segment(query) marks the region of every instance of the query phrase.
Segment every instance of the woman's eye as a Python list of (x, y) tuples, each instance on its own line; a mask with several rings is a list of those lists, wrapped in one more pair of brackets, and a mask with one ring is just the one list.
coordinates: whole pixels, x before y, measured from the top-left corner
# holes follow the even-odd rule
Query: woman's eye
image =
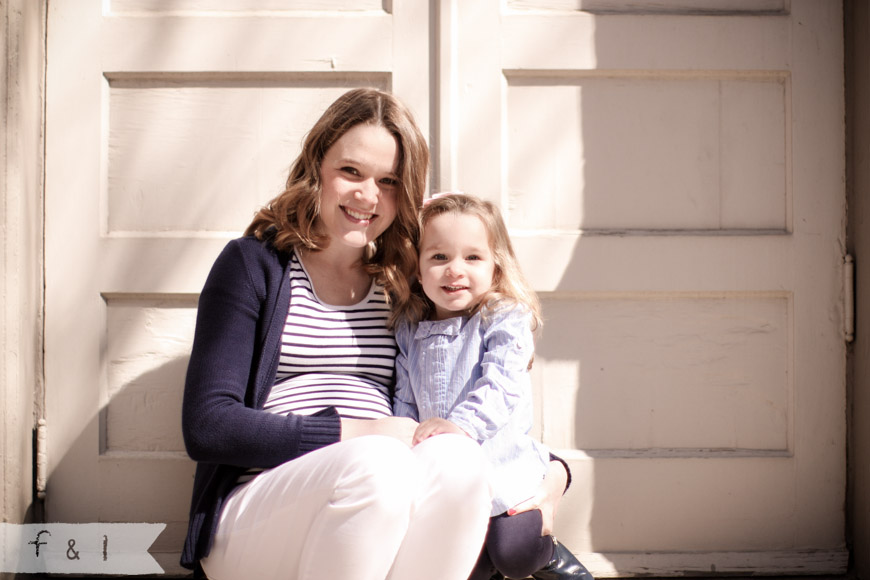
[(394, 187), (398, 185), (398, 180), (393, 178), (385, 178), (381, 180), (382, 184), (390, 187)]
[(348, 173), (352, 175), (356, 176), (360, 175), (356, 168), (347, 166), (349, 167), (343, 167), (342, 166), (341, 171)]

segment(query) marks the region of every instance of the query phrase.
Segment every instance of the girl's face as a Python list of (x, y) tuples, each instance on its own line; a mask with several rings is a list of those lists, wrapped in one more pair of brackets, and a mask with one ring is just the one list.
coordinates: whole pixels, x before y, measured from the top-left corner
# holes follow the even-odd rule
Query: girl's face
[(399, 186), (396, 174), (399, 154), (397, 141), (385, 128), (376, 125), (360, 124), (350, 129), (327, 150), (320, 167), (322, 187), (320, 221), (332, 244), (342, 243), (351, 248), (360, 249), (378, 238), (390, 225), (396, 217)]
[(445, 213), (431, 218), (425, 225), (420, 247), (419, 275), (423, 290), (436, 307), (432, 320), (439, 320), (462, 315), (477, 306), (482, 297), (492, 287), (495, 265), (489, 242), (489, 236), (483, 223), (476, 215)]

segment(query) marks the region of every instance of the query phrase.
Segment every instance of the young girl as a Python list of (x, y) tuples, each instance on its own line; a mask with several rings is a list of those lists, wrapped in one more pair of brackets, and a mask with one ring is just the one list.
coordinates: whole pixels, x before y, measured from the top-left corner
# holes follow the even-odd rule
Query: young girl
[(416, 444), (436, 435), (450, 433), (465, 435), (479, 442), (491, 465), (493, 500), (487, 540), (471, 579), (503, 578), (578, 579), (591, 580), (591, 576), (573, 554), (551, 536), (542, 536), (542, 512), (534, 510), (515, 515), (508, 509), (532, 495), (544, 476), (550, 456), (545, 447), (527, 435), (533, 423), (529, 371), (534, 351), (533, 332), (541, 326), (540, 303), (522, 275), (498, 209), (491, 203), (463, 194), (443, 194), (429, 201), (422, 209), (417, 291), (396, 326), (398, 353), (394, 414), (419, 420), (412, 442)]

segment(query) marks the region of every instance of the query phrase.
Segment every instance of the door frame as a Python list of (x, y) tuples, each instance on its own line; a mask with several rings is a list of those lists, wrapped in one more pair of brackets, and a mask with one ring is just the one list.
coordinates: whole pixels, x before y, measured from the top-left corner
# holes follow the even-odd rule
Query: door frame
[[(847, 463), (847, 539), (852, 555), (849, 572), (860, 578), (870, 577), (870, 424), (870, 340), (867, 335), (870, 330), (870, 308), (861, 308), (861, 304), (870, 304), (870, 272), (859, 263), (855, 267), (855, 301), (854, 340), (847, 353), (847, 399), (849, 414), (846, 419), (849, 436)], [(870, 254), (870, 237), (865, 224), (870, 217), (870, 167), (867, 162), (870, 151), (870, 116), (866, 112), (870, 96), (870, 43), (867, 39), (870, 32), (870, 7), (865, 0), (844, 0), (845, 77), (846, 117), (847, 134), (846, 138), (847, 252), (859, 259)]]
[(5, 521), (17, 523), (42, 520), (41, 505), (34, 484), (35, 431), (43, 400), (43, 247), (45, 59), (47, 0), (1, 0), (0, 15), (3, 20), (3, 41), (0, 45), (4, 57), (6, 82), (0, 84), (3, 105), (0, 122), (5, 128), (4, 139), (0, 145), (0, 194), (3, 204), (2, 254), (0, 258), (0, 295), (3, 301), (2, 322), (2, 364), (3, 397), (0, 412), (3, 484), (2, 515)]

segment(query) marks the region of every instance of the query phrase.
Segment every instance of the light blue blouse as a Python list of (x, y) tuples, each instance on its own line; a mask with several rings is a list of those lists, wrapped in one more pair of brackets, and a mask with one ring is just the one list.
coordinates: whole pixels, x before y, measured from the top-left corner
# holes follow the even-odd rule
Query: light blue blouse
[(439, 321), (422, 321), (417, 324), (401, 323), (395, 331), (399, 353), (396, 360), (397, 382), (393, 405), (394, 415), (410, 417), (420, 421), (435, 417), (444, 418), (454, 423), (479, 442), (492, 465), (493, 515), (497, 515), (533, 495), (545, 473), (549, 459), (548, 449), (528, 435), (533, 422), (531, 383), (527, 368), (534, 349), (529, 313), (520, 307), (479, 312), (471, 317), (457, 317)]

